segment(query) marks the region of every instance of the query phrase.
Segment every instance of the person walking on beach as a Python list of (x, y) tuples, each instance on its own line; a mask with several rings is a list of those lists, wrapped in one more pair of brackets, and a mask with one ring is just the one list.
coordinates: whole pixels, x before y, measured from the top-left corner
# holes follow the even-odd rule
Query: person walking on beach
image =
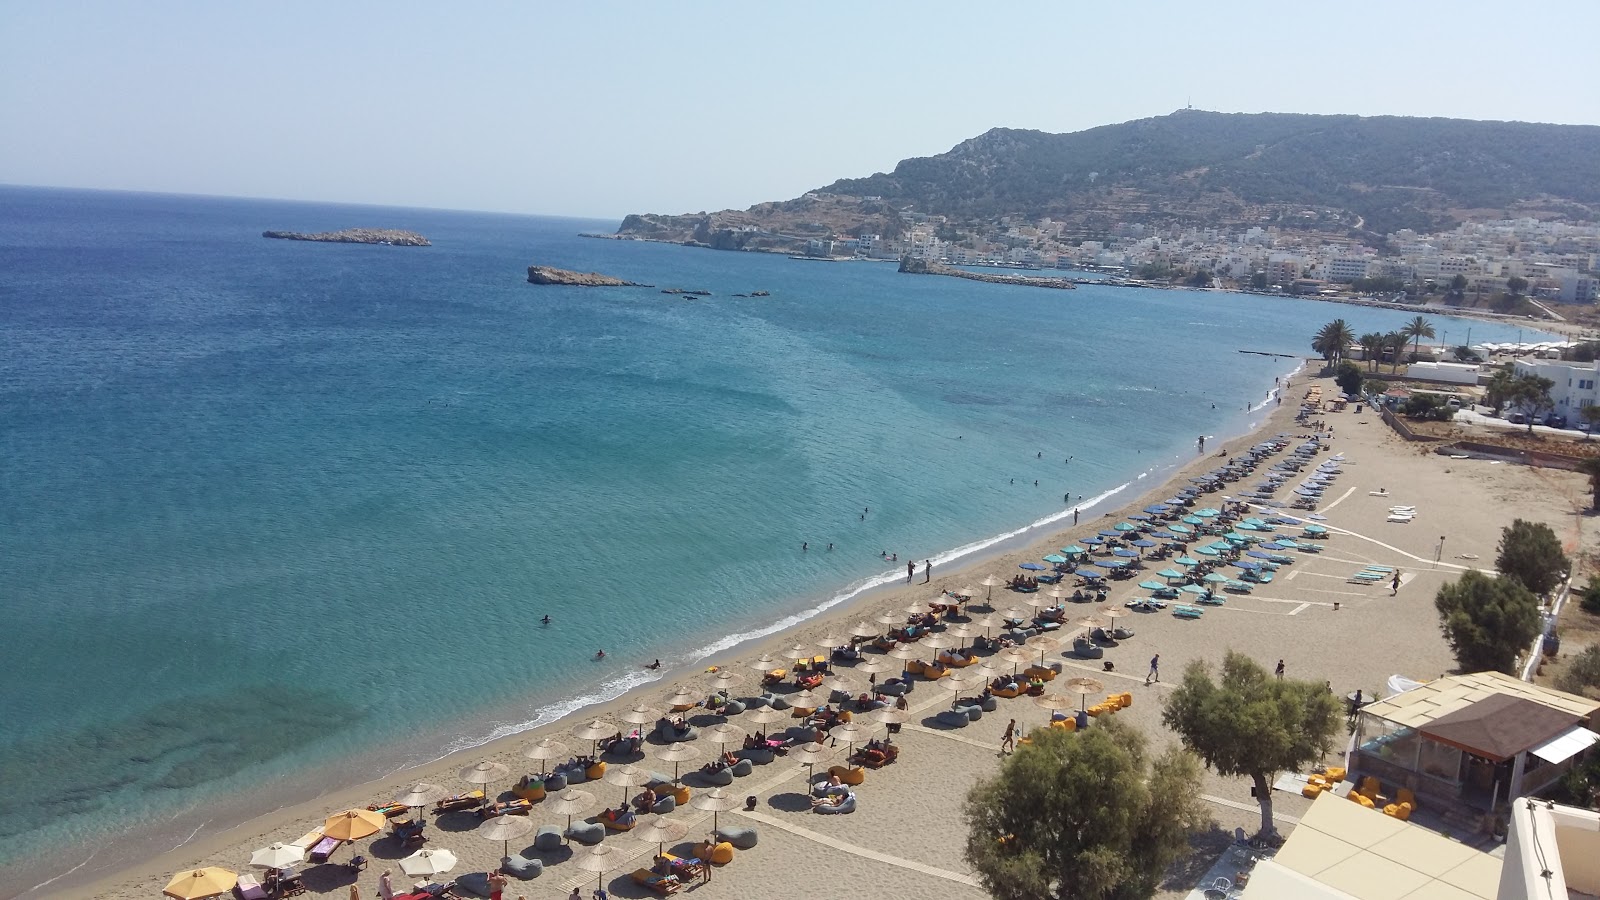
[(931, 560), (924, 560), (924, 575), (925, 573), (924, 584), (929, 583), (931, 579)]
[(1401, 583), (1401, 576), (1399, 570), (1396, 570), (1393, 576), (1391, 584), (1391, 596), (1397, 596), (1398, 590)]
[(497, 870), (489, 873), (487, 879), (490, 895), (490, 900), (502, 900), (504, 889), (507, 883), (506, 877)]
[(1015, 740), (1016, 721), (1013, 717), (1008, 724), (1001, 741), (1001, 753), (1004, 754), (1014, 752)]
[(1277, 679), (1282, 680), (1285, 674), (1285, 663), (1283, 659), (1280, 659), (1277, 664), (1275, 670), (1275, 675)]
[(381, 900), (392, 900), (394, 893), (392, 885), (392, 870), (385, 870), (379, 877), (377, 887), (378, 894)]
[(1078, 525), (1079, 521), (1079, 511), (1076, 507), (1073, 511), (1073, 520), (1074, 526)]
[(1145, 684), (1148, 686), (1153, 682), (1159, 682), (1159, 652), (1151, 658), (1149, 671), (1146, 678)]
[(908, 560), (907, 569), (908, 574), (907, 577), (907, 583), (912, 583), (915, 571), (915, 564), (914, 560)]

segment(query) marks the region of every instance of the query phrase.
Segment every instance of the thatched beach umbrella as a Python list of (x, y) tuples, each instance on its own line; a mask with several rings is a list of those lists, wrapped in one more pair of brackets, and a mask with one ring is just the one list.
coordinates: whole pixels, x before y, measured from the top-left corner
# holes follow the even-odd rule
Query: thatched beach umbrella
[(952, 705), (958, 700), (962, 694), (970, 694), (980, 692), (987, 683), (988, 679), (978, 672), (962, 671), (940, 680), (940, 684), (954, 692)]
[(992, 587), (1007, 584), (1004, 580), (992, 574), (987, 576), (982, 580), (979, 583), (987, 588), (986, 600), (992, 600)]
[(1039, 654), (1039, 665), (1044, 666), (1044, 655), (1059, 649), (1063, 646), (1063, 640), (1047, 635), (1038, 637), (1029, 642), (1027, 646), (1030, 650)]
[(560, 758), (569, 755), (569, 749), (563, 744), (548, 738), (545, 738), (531, 744), (522, 753), (527, 758), (537, 760), (541, 763), (540, 771), (541, 779), (546, 773), (547, 767), (546, 763), (550, 760)]
[(1086, 709), (1086, 696), (1090, 693), (1097, 693), (1104, 690), (1104, 683), (1091, 677), (1077, 677), (1067, 681), (1063, 686), (1066, 691), (1079, 694), (1082, 702), (1081, 709)]
[(163, 890), (164, 895), (181, 900), (198, 900), (223, 894), (232, 890), (239, 880), (237, 874), (219, 867), (206, 867), (177, 873)]
[(779, 655), (788, 660), (794, 661), (811, 659), (816, 654), (810, 649), (802, 645), (796, 644), (782, 651)]
[(787, 712), (769, 706), (757, 709), (747, 714), (744, 720), (757, 725), (771, 724), (790, 719), (791, 715)]
[(663, 715), (663, 711), (644, 704), (639, 703), (618, 715), (617, 719), (630, 724), (643, 725), (650, 724), (656, 721)]
[(854, 744), (866, 740), (871, 730), (853, 721), (835, 726), (828, 734), (835, 741), (843, 741), (847, 743), (847, 753), (853, 754)]
[(883, 707), (866, 713), (868, 719), (880, 724), (903, 724), (909, 720), (909, 715), (906, 711), (890, 707)]
[(754, 669), (765, 672), (787, 667), (786, 661), (770, 654), (763, 654), (747, 663), (748, 667)]
[(739, 808), (742, 804), (738, 799), (720, 787), (707, 792), (699, 794), (691, 799), (690, 804), (695, 809), (713, 812), (713, 831), (717, 830), (717, 815), (722, 811), (727, 811)]
[(709, 687), (714, 691), (726, 691), (738, 684), (741, 679), (739, 676), (728, 670), (719, 670), (710, 681)]
[(878, 636), (882, 631), (870, 622), (862, 621), (853, 626), (849, 632), (851, 636), (861, 638), (869, 638)]
[(484, 821), (477, 829), (479, 836), (488, 840), (503, 840), (503, 857), (508, 856), (508, 841), (522, 836), (533, 830), (533, 823), (527, 816), (500, 815)]
[(676, 707), (692, 707), (702, 699), (700, 695), (681, 687), (675, 687), (673, 693), (661, 701), (676, 711)]
[(709, 727), (704, 734), (709, 742), (720, 745), (741, 744), (747, 734), (744, 728), (725, 722)]
[(998, 616), (994, 614), (989, 614), (972, 620), (969, 624), (976, 628), (982, 628), (986, 639), (992, 629), (1000, 627), (1004, 624), (1003, 620)]
[(609, 844), (600, 844), (595, 846), (577, 861), (577, 867), (582, 870), (595, 873), (597, 877), (596, 888), (599, 889), (603, 880), (604, 873), (625, 865), (632, 855), (620, 846)]
[(830, 649), (846, 645), (848, 642), (846, 638), (837, 632), (831, 631), (815, 641), (815, 645)]
[(459, 774), (462, 779), (470, 783), (483, 785), (484, 792), (486, 801), (493, 802), (494, 796), (487, 785), (509, 776), (510, 771), (509, 767), (501, 763), (485, 760), (460, 770)]
[(601, 778), (604, 782), (623, 787), (622, 803), (626, 805), (628, 790), (633, 787), (640, 786), (650, 781), (651, 775), (649, 771), (630, 764), (609, 766)]
[(567, 819), (567, 829), (570, 830), (571, 821), (573, 816), (586, 810), (594, 804), (595, 800), (594, 796), (585, 791), (569, 788), (556, 795), (555, 800), (546, 806), (550, 812), (557, 815), (565, 815)]
[(616, 734), (620, 729), (601, 719), (596, 718), (573, 728), (571, 734), (576, 738), (582, 740), (589, 740), (593, 741), (592, 754), (597, 748), (598, 741)]
[(655, 752), (656, 758), (665, 761), (674, 762), (674, 783), (678, 780), (680, 762), (697, 758), (702, 754), (696, 746), (681, 742), (676, 742)]
[(957, 640), (945, 632), (931, 632), (920, 641), (921, 646), (937, 650), (942, 649), (948, 649), (957, 645)]
[(803, 690), (789, 696), (788, 700), (794, 708), (814, 710), (827, 703), (827, 697), (814, 690)]
[(892, 627), (904, 625), (905, 621), (904, 617), (892, 611), (887, 611), (876, 618), (876, 622)]
[(818, 741), (790, 751), (789, 758), (791, 762), (798, 762), (808, 767), (807, 784), (811, 783), (815, 764), (827, 758), (829, 754), (827, 748)]
[(395, 802), (406, 807), (418, 810), (418, 816), (421, 817), (421, 811), (433, 804), (449, 796), (449, 792), (441, 786), (423, 782), (418, 782), (395, 798)]
[(688, 825), (684, 822), (670, 819), (662, 815), (655, 815), (642, 822), (632, 830), (631, 835), (635, 839), (645, 843), (658, 842), (658, 855), (664, 853), (664, 842), (681, 840), (687, 835)]

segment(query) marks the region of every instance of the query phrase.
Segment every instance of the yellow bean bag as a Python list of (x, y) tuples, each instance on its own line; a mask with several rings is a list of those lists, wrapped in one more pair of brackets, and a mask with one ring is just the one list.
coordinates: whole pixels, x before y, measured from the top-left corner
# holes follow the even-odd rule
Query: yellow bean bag
[(1324, 789), (1322, 785), (1313, 783), (1309, 783), (1303, 788), (1301, 792), (1304, 797), (1315, 799)]
[(1327, 767), (1325, 773), (1325, 777), (1331, 782), (1336, 784), (1345, 780), (1347, 770), (1343, 767)]
[(1014, 698), (1025, 693), (1025, 689), (1020, 685), (1015, 688), (1005, 687), (993, 690), (994, 696), (1005, 698)]
[(948, 669), (942, 666), (929, 664), (924, 666), (922, 673), (923, 677), (929, 680), (935, 680), (944, 677), (948, 674)]
[(1125, 692), (1119, 695), (1120, 699), (1120, 707), (1125, 709), (1131, 706), (1133, 702), (1133, 694)]
[(679, 785), (671, 792), (675, 799), (676, 805), (680, 807), (686, 806), (689, 802), (691, 794), (690, 787)]
[(1052, 680), (1056, 677), (1056, 672), (1048, 667), (1038, 666), (1032, 666), (1024, 671), (1024, 677), (1031, 679), (1036, 679), (1048, 682)]
[(828, 770), (830, 775), (837, 775), (843, 784), (854, 786), (864, 783), (865, 777), (865, 769), (861, 767), (832, 766)]
[(598, 761), (587, 768), (586, 773), (589, 780), (596, 780), (602, 778), (606, 770), (606, 763), (603, 761)]
[(1050, 727), (1062, 729), (1073, 733), (1076, 729), (1076, 718), (1070, 718), (1054, 720), (1050, 723)]
[(541, 801), (546, 794), (542, 779), (512, 788), (514, 796), (534, 802)]
[(921, 674), (925, 668), (925, 664), (922, 660), (914, 658), (906, 661), (905, 670), (912, 674)]
[(731, 843), (723, 842), (713, 845), (708, 842), (704, 842), (695, 846), (695, 855), (701, 859), (720, 866), (731, 862), (734, 856), (734, 849)]

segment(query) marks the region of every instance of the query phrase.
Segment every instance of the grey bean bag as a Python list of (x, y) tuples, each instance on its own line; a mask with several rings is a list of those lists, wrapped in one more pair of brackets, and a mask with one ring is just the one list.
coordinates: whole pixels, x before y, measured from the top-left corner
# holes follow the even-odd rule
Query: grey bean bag
[(983, 711), (990, 712), (996, 711), (998, 707), (998, 698), (992, 695), (983, 699), (980, 704)]
[[(561, 774), (565, 777), (567, 783), (572, 785), (585, 783), (590, 780), (587, 775), (587, 770), (581, 767), (575, 767), (570, 769), (562, 770)], [(549, 789), (547, 786), (547, 793)]]
[(755, 709), (764, 708), (769, 705), (771, 694), (747, 698), (745, 701), (750, 709)]
[(651, 808), (652, 813), (662, 814), (676, 810), (676, 797), (670, 793), (661, 797)]
[(548, 824), (537, 829), (533, 843), (535, 849), (542, 852), (550, 852), (559, 850), (563, 845), (561, 828)]
[(714, 771), (703, 771), (698, 773), (701, 781), (714, 786), (727, 786), (733, 784), (734, 776), (730, 769), (725, 768)]
[(850, 701), (853, 696), (850, 692), (842, 690), (833, 690), (829, 696), (829, 702), (835, 704), (841, 704)]
[(820, 814), (842, 814), (853, 813), (856, 808), (856, 795), (853, 793), (847, 795), (840, 804), (836, 806), (825, 804), (813, 808), (813, 812)]
[(955, 711), (966, 715), (970, 721), (977, 721), (982, 718), (983, 710), (981, 706), (972, 704), (955, 707)]
[(601, 823), (576, 822), (564, 832), (569, 839), (587, 845), (598, 845), (605, 837), (605, 828)]
[(906, 683), (901, 682), (890, 684), (880, 684), (877, 688), (877, 692), (889, 696), (900, 696), (907, 693), (908, 687)]
[(753, 827), (730, 826), (716, 829), (713, 833), (717, 841), (730, 843), (737, 849), (746, 850), (755, 847), (758, 842), (758, 831)]
[(484, 872), (474, 872), (461, 875), (454, 880), (454, 887), (465, 891), (475, 896), (482, 897), (488, 897), (490, 893), (488, 883), (488, 875)]
[(743, 758), (755, 764), (762, 765), (770, 764), (776, 757), (774, 751), (764, 747), (759, 747), (748, 750), (742, 751)]
[(735, 776), (741, 777), (750, 775), (753, 770), (753, 763), (748, 759), (741, 759), (730, 767), (729, 771)]
[(1073, 654), (1081, 658), (1087, 658), (1091, 659), (1102, 658), (1104, 654), (1103, 648), (1084, 638), (1078, 638), (1074, 640), (1073, 649)]
[(935, 718), (938, 723), (945, 726), (959, 728), (967, 726), (971, 721), (965, 713), (957, 710), (945, 710), (938, 713)]
[(792, 736), (796, 741), (802, 744), (806, 744), (815, 743), (819, 736), (816, 728), (808, 726), (795, 726), (788, 729), (788, 734)]
[(564, 774), (560, 772), (550, 773), (546, 778), (544, 783), (547, 793), (554, 793), (565, 789), (568, 785), (568, 780)]
[(778, 710), (784, 710), (792, 707), (788, 700), (781, 696), (769, 693), (762, 697), (766, 705)]
[(745, 704), (739, 700), (729, 700), (723, 706), (721, 712), (725, 715), (731, 716), (743, 713), (746, 709)]
[(698, 736), (698, 730), (694, 726), (688, 725), (681, 729), (673, 728), (670, 723), (664, 723), (657, 728), (656, 733), (658, 739), (665, 743), (689, 742), (695, 740)]
[(504, 858), (499, 869), (506, 874), (521, 880), (530, 880), (538, 876), (542, 873), (543, 864), (541, 860), (524, 857), (519, 854)]
[(659, 792), (662, 787), (672, 788), (672, 778), (660, 772), (650, 771), (648, 780), (645, 785)]

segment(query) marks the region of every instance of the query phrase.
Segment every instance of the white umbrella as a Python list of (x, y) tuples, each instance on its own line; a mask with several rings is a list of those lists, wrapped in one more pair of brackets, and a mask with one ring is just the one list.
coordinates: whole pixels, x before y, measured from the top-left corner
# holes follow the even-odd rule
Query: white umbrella
[(802, 660), (810, 660), (815, 654), (811, 650), (801, 645), (796, 644), (780, 653), (784, 658), (795, 661)]
[(250, 858), (250, 865), (258, 868), (271, 869), (282, 869), (298, 864), (303, 861), (305, 852), (303, 848), (293, 845), (287, 845), (280, 843), (274, 843), (267, 847), (254, 851)]
[(446, 873), (457, 865), (457, 856), (447, 849), (437, 848), (425, 848), (399, 861), (401, 868), (409, 876), (433, 876)]

